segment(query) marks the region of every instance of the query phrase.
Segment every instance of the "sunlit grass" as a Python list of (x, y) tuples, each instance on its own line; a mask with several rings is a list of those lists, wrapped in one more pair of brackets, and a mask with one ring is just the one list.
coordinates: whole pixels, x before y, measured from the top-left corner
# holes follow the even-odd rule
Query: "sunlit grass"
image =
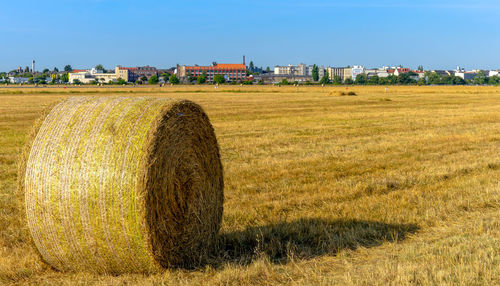
[[(216, 89), (212, 86), (167, 86), (142, 88), (0, 89), (0, 283), (65, 284), (197, 284), (389, 284), (500, 284), (500, 87), (390, 87), (386, 92), (384, 87), (312, 87), (222, 86)], [(23, 206), (16, 192), (16, 158), (37, 115), (44, 108), (60, 98), (79, 95), (160, 96), (191, 99), (202, 105), (212, 121), (219, 141), (225, 172), (226, 197), (223, 225), (213, 259), (205, 268), (196, 270), (172, 269), (156, 275), (98, 276), (84, 273), (70, 274), (55, 272), (41, 262), (29, 244), (29, 235), (23, 219)], [(355, 92), (357, 96), (328, 96), (333, 92)]]

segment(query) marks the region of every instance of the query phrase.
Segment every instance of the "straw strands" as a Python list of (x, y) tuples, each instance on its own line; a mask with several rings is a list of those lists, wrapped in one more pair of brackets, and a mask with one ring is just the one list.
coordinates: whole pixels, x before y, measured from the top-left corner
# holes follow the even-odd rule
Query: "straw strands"
[(175, 266), (190, 267), (203, 260), (214, 246), (215, 236), (220, 226), (223, 207), (223, 173), (216, 137), (208, 118), (200, 106), (192, 102), (167, 99), (110, 97), (73, 97), (55, 106), (45, 119), (32, 143), (25, 165), (24, 186), (28, 225), (37, 249), (44, 260), (56, 269), (66, 271), (89, 271), (101, 273), (156, 272), (166, 267)]

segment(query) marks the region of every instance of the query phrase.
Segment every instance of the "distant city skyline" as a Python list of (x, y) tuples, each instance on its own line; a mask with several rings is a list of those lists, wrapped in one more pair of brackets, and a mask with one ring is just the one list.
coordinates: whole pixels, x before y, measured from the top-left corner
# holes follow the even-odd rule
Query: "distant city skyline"
[(454, 69), (459, 66), (469, 69), (500, 69), (500, 39), (497, 35), (500, 24), (500, 2), (489, 0), (467, 1), (460, 0), (422, 1), (407, 3), (395, 0), (323, 1), (319, 0), (237, 1), (142, 1), (95, 0), (83, 1), (38, 1), (28, 0), (21, 3), (9, 1), (2, 4), (0, 11), (0, 33), (3, 40), (0, 46), (0, 71), (9, 71), (19, 67), (31, 66), (32, 60), (36, 61), (36, 70), (62, 68), (68, 63), (74, 68), (91, 68), (100, 63), (110, 70), (117, 65), (130, 66), (152, 65), (161, 68), (169, 68), (177, 64), (194, 65), (208, 65), (213, 61), (224, 63), (240, 63), (244, 54), (247, 64), (251, 61), (259, 67), (305, 63), (332, 66), (362, 65), (366, 67), (395, 66), (399, 65), (414, 68), (421, 64), (426, 69)]

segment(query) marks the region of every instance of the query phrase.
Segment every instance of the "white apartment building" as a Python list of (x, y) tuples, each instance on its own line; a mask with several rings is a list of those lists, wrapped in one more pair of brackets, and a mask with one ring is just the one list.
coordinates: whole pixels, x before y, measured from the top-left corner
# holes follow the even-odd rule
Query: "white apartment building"
[(362, 66), (354, 65), (352, 68), (352, 79), (355, 80), (358, 75), (363, 74), (364, 74), (365, 68)]
[(274, 74), (277, 75), (288, 75), (303, 76), (307, 75), (307, 68), (308, 68), (305, 64), (301, 63), (300, 65), (294, 66), (290, 64), (287, 66), (275, 66), (274, 69)]
[(105, 83), (116, 81), (117, 79), (116, 73), (104, 73), (101, 71), (94, 68), (93, 68), (89, 70), (78, 70), (75, 72), (69, 73), (69, 82), (74, 84), (75, 80), (77, 80), (82, 83), (86, 84), (90, 83), (94, 81)]

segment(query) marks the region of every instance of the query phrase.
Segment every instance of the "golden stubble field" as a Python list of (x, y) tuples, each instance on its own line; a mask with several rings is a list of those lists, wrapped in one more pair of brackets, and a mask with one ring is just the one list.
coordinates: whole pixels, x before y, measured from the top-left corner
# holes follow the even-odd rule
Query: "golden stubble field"
[[(348, 87), (358, 96), (330, 96), (338, 91), (347, 91), (345, 87), (304, 87), (222, 86), (217, 89), (211, 86), (170, 86), (161, 88), (24, 88), (0, 89), (0, 284), (69, 285), (103, 284), (188, 285), (205, 284), (271, 285), (275, 284), (324, 285), (336, 284), (373, 285), (439, 284), (500, 285), (500, 87), (388, 87)], [(219, 141), (225, 174), (225, 208), (218, 246), (210, 263), (198, 270), (173, 269), (151, 276), (132, 274), (117, 276), (102, 276), (86, 273), (61, 273), (53, 270), (41, 261), (32, 247), (25, 222), (22, 195), (17, 192), (17, 159), (33, 123), (44, 108), (65, 97), (80, 95), (111, 96), (147, 96), (188, 98), (202, 105), (212, 121)]]

